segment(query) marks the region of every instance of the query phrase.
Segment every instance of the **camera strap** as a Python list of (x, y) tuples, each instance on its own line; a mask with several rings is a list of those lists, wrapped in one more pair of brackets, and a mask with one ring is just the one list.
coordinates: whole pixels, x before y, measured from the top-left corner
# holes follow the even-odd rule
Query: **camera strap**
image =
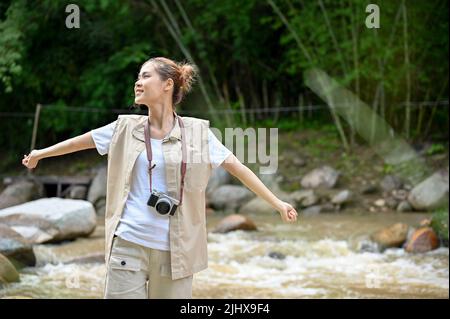
[[(179, 205), (183, 204), (182, 203), (184, 184), (184, 180), (186, 172), (186, 152), (185, 137), (184, 124), (181, 118), (174, 112), (176, 119), (178, 121), (181, 131), (182, 154), (181, 173), (180, 194)], [(152, 164), (152, 149), (151, 142), (150, 129), (149, 120), (147, 120), (144, 126), (144, 131), (147, 156), (149, 163), (149, 174), (150, 192), (152, 192), (152, 180), (151, 176), (152, 174), (152, 170), (156, 164)]]

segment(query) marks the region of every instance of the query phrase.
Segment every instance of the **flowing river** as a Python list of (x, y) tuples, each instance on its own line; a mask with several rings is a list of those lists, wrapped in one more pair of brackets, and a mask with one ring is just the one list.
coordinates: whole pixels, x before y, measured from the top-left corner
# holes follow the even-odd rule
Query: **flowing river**
[[(322, 214), (315, 216), (301, 216), (297, 224), (284, 224), (277, 215), (249, 215), (260, 231), (254, 232), (237, 231), (224, 234), (208, 233), (209, 268), (194, 275), (193, 298), (449, 298), (449, 248), (442, 248), (423, 254), (410, 254), (401, 249), (389, 249), (382, 253), (372, 252), (367, 238), (372, 232), (401, 221), (415, 227), (427, 214), (390, 213), (386, 214), (341, 214)], [(38, 265), (20, 270), (21, 282), (7, 285), (0, 290), (0, 298), (102, 298), (103, 278), (105, 271), (103, 260), (103, 226), (99, 225), (91, 238), (80, 238), (71, 242), (35, 246)], [(208, 216), (208, 231), (212, 230), (223, 216), (218, 214)], [(362, 245), (370, 249), (361, 249)]]

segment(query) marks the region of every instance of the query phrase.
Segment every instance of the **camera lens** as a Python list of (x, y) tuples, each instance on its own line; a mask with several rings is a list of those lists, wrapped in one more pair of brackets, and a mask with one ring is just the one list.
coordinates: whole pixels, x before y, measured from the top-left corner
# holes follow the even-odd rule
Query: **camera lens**
[(169, 203), (168, 202), (163, 200), (164, 201), (159, 200), (155, 207), (156, 209), (159, 213), (164, 215), (168, 213), (169, 212), (171, 207)]

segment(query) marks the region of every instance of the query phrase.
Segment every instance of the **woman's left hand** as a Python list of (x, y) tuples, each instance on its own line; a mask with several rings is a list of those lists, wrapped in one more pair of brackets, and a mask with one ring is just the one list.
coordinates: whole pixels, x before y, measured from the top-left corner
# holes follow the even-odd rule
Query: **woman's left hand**
[(297, 218), (298, 214), (294, 207), (290, 204), (282, 201), (280, 205), (279, 212), (283, 221), (287, 223), (289, 223), (297, 221)]

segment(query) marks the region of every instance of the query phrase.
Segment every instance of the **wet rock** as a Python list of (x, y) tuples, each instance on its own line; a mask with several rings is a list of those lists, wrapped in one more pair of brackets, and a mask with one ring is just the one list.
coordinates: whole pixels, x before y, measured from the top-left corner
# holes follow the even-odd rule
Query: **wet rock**
[(413, 210), (411, 205), (410, 204), (407, 200), (402, 200), (398, 205), (396, 210), (400, 212), (411, 212)]
[(410, 239), (405, 246), (405, 251), (412, 253), (422, 253), (430, 251), (435, 249), (439, 247), (439, 241), (438, 237), (431, 227), (422, 227), (415, 231)]
[(72, 239), (79, 237), (87, 236), (95, 230), (96, 224), (96, 217), (94, 208), (90, 202), (81, 200), (55, 198), (45, 198), (0, 210), (0, 223), (8, 226), (20, 234), (32, 243), (38, 243), (58, 241)]
[(345, 203), (347, 203), (352, 200), (352, 195), (351, 191), (347, 190), (344, 190), (337, 193), (337, 194), (332, 197), (331, 202), (334, 204), (341, 205)]
[(210, 204), (212, 208), (220, 210), (230, 210), (235, 211), (241, 206), (248, 201), (255, 197), (255, 194), (245, 187), (236, 185), (222, 185), (212, 192), (210, 200)]
[(31, 243), (17, 232), (12, 229), (6, 225), (0, 223), (0, 253), (12, 260), (15, 263), (26, 266), (35, 266), (36, 260)]
[(33, 180), (23, 180), (14, 183), (8, 186), (0, 195), (0, 209), (1, 209), (21, 204), (35, 199), (42, 198), (44, 195), (44, 189), (43, 185)]
[(380, 185), (381, 189), (386, 192), (390, 192), (393, 190), (401, 188), (403, 184), (401, 179), (399, 177), (392, 175), (387, 175), (381, 180)]
[(305, 188), (317, 188), (321, 187), (326, 188), (333, 188), (336, 184), (340, 175), (341, 174), (330, 166), (324, 166), (313, 170), (304, 176), (301, 181), (301, 186)]
[(99, 168), (90, 186), (88, 191), (87, 200), (93, 204), (98, 216), (104, 216), (104, 211), (107, 188), (107, 166), (102, 166), (104, 167)]
[(249, 218), (245, 216), (236, 214), (232, 214), (222, 219), (218, 224), (213, 231), (215, 233), (225, 233), (236, 230), (240, 230), (253, 231), (257, 230), (255, 223)]
[(408, 197), (408, 200), (414, 209), (419, 210), (431, 211), (432, 210), (440, 207), (447, 203), (448, 203), (449, 185), (449, 173), (448, 169), (444, 169), (435, 173), (414, 187), (411, 191)]
[(20, 281), (20, 277), (19, 274), (14, 266), (5, 256), (0, 253), (0, 284), (3, 283), (9, 283), (16, 282)]
[(379, 245), (381, 249), (396, 247), (401, 247), (405, 242), (407, 238), (409, 226), (401, 223), (397, 223), (387, 228), (381, 230), (371, 235), (371, 239)]
[(277, 252), (269, 252), (268, 256), (274, 259), (277, 259), (282, 260), (286, 258), (286, 257), (283, 253)]
[(358, 245), (357, 250), (362, 253), (366, 252), (371, 253), (378, 253), (380, 252), (380, 248), (378, 244), (377, 243), (370, 240), (364, 240), (358, 243)]
[(306, 207), (311, 206), (319, 202), (319, 198), (315, 193), (313, 190), (299, 190), (289, 194), (291, 201), (295, 202), (297, 206)]

